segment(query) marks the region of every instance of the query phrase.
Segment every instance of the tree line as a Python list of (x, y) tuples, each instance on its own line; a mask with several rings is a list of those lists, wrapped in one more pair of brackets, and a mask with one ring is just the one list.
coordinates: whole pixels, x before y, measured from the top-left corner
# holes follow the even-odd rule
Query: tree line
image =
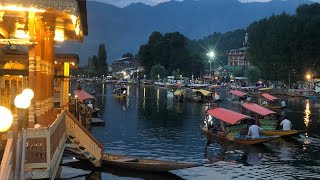
[[(312, 4), (305, 4), (298, 7), (295, 15), (291, 15), (284, 13), (259, 20), (251, 24), (245, 29), (241, 29), (224, 33), (215, 33), (198, 40), (190, 40), (178, 32), (162, 34), (159, 32), (153, 32), (146, 44), (142, 45), (136, 57), (145, 69), (145, 73), (155, 79), (159, 74), (168, 75), (177, 75), (201, 77), (208, 73), (209, 59), (206, 53), (212, 50), (215, 51), (215, 59), (211, 62), (214, 68), (227, 65), (228, 54), (229, 50), (242, 47), (244, 41), (245, 33), (248, 33), (248, 52), (247, 57), (249, 61), (255, 68), (250, 67), (245, 70), (237, 68), (232, 70), (234, 74), (253, 75), (253, 79), (261, 78), (256, 75), (261, 74), (262, 79), (271, 80), (283, 80), (289, 83), (304, 79), (307, 72), (311, 73), (315, 77), (320, 66), (320, 3), (314, 3)], [(163, 73), (161, 69), (165, 69)]]

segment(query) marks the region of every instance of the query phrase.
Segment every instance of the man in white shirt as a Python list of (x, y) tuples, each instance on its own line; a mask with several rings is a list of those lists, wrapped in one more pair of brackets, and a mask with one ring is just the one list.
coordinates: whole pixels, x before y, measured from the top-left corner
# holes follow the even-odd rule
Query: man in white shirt
[(260, 133), (261, 133), (263, 129), (258, 126), (259, 125), (253, 124), (249, 127), (248, 133), (247, 135), (252, 137), (253, 138), (258, 138), (260, 137)]
[(283, 130), (291, 130), (292, 126), (292, 125), (291, 121), (286, 118), (285, 117), (283, 121), (282, 119), (282, 123), (281, 121), (280, 126), (284, 127), (283, 128)]

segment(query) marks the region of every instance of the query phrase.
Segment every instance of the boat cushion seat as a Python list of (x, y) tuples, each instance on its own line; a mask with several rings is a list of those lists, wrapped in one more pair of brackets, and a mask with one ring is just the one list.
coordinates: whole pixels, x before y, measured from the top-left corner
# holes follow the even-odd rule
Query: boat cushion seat
[(278, 120), (262, 119), (259, 120), (261, 128), (264, 130), (275, 130), (277, 126), (278, 122)]
[(228, 133), (233, 133), (235, 136), (240, 135), (241, 132), (246, 131), (247, 127), (247, 125), (245, 124), (239, 124), (241, 125), (237, 125), (226, 127), (226, 129)]

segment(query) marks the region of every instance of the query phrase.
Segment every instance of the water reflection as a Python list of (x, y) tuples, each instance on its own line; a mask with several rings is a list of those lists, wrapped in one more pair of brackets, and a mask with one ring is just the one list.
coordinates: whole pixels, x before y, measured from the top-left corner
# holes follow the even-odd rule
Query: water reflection
[(308, 129), (310, 118), (310, 113), (311, 115), (310, 108), (310, 103), (308, 99), (306, 102), (306, 108), (304, 112), (305, 112), (304, 121), (305, 124)]
[[(318, 112), (312, 101), (308, 101), (302, 98), (292, 98), (288, 99), (288, 107), (286, 115), (292, 122), (295, 129), (304, 129), (307, 125), (309, 138), (298, 138), (297, 142), (285, 141), (273, 141), (257, 147), (251, 146), (227, 145), (216, 142), (207, 146), (205, 151), (204, 148), (206, 145), (205, 139), (198, 126), (203, 123), (204, 112), (211, 104), (205, 104), (188, 102), (178, 103), (170, 97), (165, 89), (159, 89), (152, 87), (134, 86), (130, 86), (130, 95), (126, 100), (117, 102), (112, 95), (113, 85), (106, 85), (105, 90), (105, 96), (104, 117), (107, 125), (104, 127), (97, 127), (93, 129), (93, 133), (96, 138), (103, 143), (106, 151), (112, 153), (167, 160), (206, 163), (205, 167), (200, 167), (196, 169), (191, 169), (176, 171), (174, 172), (185, 179), (212, 179), (212, 177), (221, 177), (220, 179), (242, 178), (247, 179), (251, 177), (254, 179), (275, 179), (279, 178), (286, 179), (298, 178), (319, 177), (320, 171), (314, 168), (320, 166), (320, 158), (317, 151), (320, 147), (320, 139), (315, 135), (319, 134), (319, 123), (316, 121), (320, 115), (313, 112)], [(233, 104), (228, 101), (224, 101), (221, 106), (232, 110), (239, 111), (241, 106)], [(120, 171), (120, 176), (131, 177), (124, 171)], [(107, 175), (103, 172), (102, 177)], [(97, 95), (97, 100), (101, 97)], [(104, 106), (100, 106), (102, 110)]]

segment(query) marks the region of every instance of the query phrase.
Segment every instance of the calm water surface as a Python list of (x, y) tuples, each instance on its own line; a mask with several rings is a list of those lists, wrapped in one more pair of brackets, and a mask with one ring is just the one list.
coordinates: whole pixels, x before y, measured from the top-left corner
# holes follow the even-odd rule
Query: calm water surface
[[(294, 129), (306, 130), (308, 138), (298, 137), (294, 139), (279, 139), (260, 146), (245, 146), (214, 143), (208, 144), (199, 127), (203, 123), (205, 110), (211, 105), (187, 102), (181, 103), (174, 102), (172, 94), (163, 89), (155, 87), (129, 86), (128, 90), (129, 96), (123, 100), (117, 100), (112, 95), (114, 85), (101, 85), (96, 87), (92, 85), (84, 88), (89, 92), (94, 88), (97, 93), (97, 103), (103, 111), (102, 117), (106, 122), (106, 127), (92, 127), (92, 132), (97, 139), (103, 143), (106, 152), (156, 159), (200, 163), (205, 164), (201, 167), (176, 171), (156, 177), (150, 177), (133, 172), (129, 173), (122, 171), (114, 171), (102, 173), (93, 179), (201, 179), (306, 179), (320, 179), (320, 162), (319, 149), (320, 145), (319, 126), (319, 113), (320, 105), (318, 101), (313, 101), (301, 98), (285, 98), (288, 105), (287, 116), (293, 123)], [(238, 111), (239, 105), (225, 101), (222, 106)]]

